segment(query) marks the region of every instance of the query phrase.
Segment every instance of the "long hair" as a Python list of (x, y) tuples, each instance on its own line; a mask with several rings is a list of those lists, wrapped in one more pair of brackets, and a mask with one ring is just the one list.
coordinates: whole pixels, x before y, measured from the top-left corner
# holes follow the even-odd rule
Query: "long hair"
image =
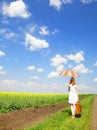
[(76, 78), (72, 77), (71, 76), (69, 84), (75, 85), (76, 84), (75, 79)]

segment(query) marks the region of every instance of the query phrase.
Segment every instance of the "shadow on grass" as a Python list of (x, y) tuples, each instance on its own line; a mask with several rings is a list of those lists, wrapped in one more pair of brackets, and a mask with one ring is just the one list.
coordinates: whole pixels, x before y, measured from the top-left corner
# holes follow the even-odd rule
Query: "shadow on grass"
[[(63, 110), (60, 112), (67, 114), (68, 115), (72, 115), (71, 112), (71, 110), (67, 109), (69, 110)], [(81, 114), (76, 114), (75, 116), (76, 118), (80, 118), (81, 116)]]
[(81, 114), (76, 114), (75, 116), (76, 118), (80, 118), (81, 116)]

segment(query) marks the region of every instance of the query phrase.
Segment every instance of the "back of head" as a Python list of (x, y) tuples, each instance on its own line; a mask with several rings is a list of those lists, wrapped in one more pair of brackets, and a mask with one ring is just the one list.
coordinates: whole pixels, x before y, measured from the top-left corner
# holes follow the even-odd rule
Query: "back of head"
[(73, 85), (77, 84), (75, 83), (75, 79), (76, 78), (72, 77), (71, 76), (70, 81), (69, 83)]

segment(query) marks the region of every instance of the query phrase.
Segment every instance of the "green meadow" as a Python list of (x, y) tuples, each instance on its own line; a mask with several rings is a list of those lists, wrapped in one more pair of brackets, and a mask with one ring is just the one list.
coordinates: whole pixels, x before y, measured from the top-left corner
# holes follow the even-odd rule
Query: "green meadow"
[(37, 125), (36, 125), (33, 127), (26, 129), (27, 130), (91, 130), (92, 113), (93, 104), (94, 96), (95, 95), (85, 95), (85, 98), (81, 100), (82, 110), (81, 117), (79, 116), (80, 117), (76, 117), (76, 119), (71, 119), (70, 107), (68, 107), (60, 111), (54, 115), (53, 115), (43, 122)]
[[(48, 117), (48, 119), (39, 124), (32, 127), (25, 129), (28, 130), (91, 130), (91, 128), (92, 112), (94, 97), (96, 95), (91, 94), (80, 94), (79, 96), (81, 100), (82, 110), (81, 117), (76, 117), (76, 119), (71, 119), (70, 106), (60, 111), (55, 114)], [(8, 93), (0, 92), (0, 112), (3, 113), (10, 112), (8, 111), (23, 109), (29, 107), (44, 106), (53, 104), (66, 103), (68, 102), (68, 95), (66, 94), (35, 94), (29, 93), (31, 94), (23, 93)]]
[(39, 94), (25, 93), (21, 93), (5, 92), (0, 92), (0, 113), (5, 113), (13, 110), (17, 110), (26, 108), (31, 107), (35, 107), (39, 106), (39, 107), (55, 104), (61, 103), (65, 102), (63, 103), (67, 102), (68, 98), (68, 95), (64, 94)]

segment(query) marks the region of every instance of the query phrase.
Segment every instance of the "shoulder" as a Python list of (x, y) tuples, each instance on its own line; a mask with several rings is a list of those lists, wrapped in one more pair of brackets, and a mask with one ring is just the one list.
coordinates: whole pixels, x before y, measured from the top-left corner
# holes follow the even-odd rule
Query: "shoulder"
[(74, 86), (76, 89), (78, 87), (76, 83)]

